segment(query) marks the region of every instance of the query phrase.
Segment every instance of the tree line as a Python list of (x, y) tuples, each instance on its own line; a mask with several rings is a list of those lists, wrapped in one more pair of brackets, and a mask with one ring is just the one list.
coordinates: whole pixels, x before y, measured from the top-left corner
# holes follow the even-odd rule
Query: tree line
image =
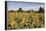
[[(36, 11), (32, 10), (32, 12), (44, 13), (44, 10), (41, 6), (38, 11)], [(17, 12), (24, 12), (22, 8), (19, 8)], [(29, 10), (25, 12), (31, 13), (30, 12), (31, 10)], [(10, 10), (10, 12), (14, 12), (16, 11)]]

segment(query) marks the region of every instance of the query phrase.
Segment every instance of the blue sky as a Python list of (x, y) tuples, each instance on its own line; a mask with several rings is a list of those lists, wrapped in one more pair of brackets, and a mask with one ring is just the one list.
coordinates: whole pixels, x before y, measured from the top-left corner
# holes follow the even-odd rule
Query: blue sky
[(10, 10), (18, 10), (20, 8), (24, 9), (22, 10), (27, 10), (31, 9), (35, 10), (39, 10), (40, 5), (42, 8), (45, 8), (45, 4), (43, 3), (39, 3), (27, 2), (18, 2), (12, 1), (8, 1), (7, 4), (7, 9)]

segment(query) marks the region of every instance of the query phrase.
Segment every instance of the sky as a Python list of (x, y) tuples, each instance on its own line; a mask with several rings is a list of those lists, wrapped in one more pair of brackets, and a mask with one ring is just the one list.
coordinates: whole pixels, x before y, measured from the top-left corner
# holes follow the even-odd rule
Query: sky
[(12, 1), (8, 1), (7, 4), (7, 9), (10, 10), (19, 10), (17, 9), (22, 8), (24, 10), (30, 10), (28, 9), (37, 10), (35, 11), (39, 10), (40, 6), (43, 8), (45, 8), (45, 4), (43, 3), (31, 2), (20, 2)]

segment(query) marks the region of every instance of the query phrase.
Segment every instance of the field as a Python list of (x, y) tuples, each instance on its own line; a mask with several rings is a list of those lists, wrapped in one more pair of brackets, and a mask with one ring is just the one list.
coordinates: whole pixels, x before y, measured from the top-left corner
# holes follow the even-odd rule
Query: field
[(8, 23), (7, 28), (10, 29), (25, 29), (38, 28), (44, 28), (45, 27), (44, 22), (44, 13), (31, 13), (19, 12), (8, 12), (8, 20), (7, 25)]

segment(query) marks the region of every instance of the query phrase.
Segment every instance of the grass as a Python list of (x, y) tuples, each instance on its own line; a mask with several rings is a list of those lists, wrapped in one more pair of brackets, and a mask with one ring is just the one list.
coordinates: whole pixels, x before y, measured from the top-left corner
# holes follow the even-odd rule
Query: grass
[[(45, 27), (44, 24), (44, 13), (31, 13), (19, 12), (8, 12), (8, 29), (22, 29), (35, 28), (44, 28)], [(10, 26), (9, 27), (9, 25), (10, 25)]]

